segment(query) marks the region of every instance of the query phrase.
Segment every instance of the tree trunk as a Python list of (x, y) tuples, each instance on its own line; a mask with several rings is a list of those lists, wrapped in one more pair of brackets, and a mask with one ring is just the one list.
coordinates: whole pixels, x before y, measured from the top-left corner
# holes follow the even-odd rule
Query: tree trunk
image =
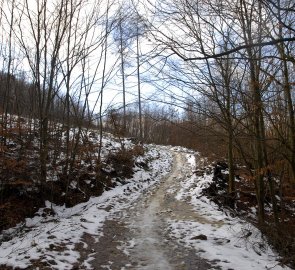
[(141, 90), (140, 73), (140, 69), (139, 52), (139, 40), (138, 21), (137, 24), (137, 33), (136, 37), (137, 49), (137, 72), (138, 90), (138, 99), (139, 121), (139, 125), (140, 137), (139, 135), (140, 140), (143, 140), (143, 133), (142, 120), (142, 116), (141, 99)]

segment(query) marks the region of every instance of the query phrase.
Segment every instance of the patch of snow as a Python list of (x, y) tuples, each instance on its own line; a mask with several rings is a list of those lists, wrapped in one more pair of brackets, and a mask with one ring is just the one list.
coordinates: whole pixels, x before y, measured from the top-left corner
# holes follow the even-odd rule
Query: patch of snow
[(192, 169), (195, 169), (196, 165), (196, 161), (195, 156), (194, 154), (186, 154), (187, 161), (190, 165)]

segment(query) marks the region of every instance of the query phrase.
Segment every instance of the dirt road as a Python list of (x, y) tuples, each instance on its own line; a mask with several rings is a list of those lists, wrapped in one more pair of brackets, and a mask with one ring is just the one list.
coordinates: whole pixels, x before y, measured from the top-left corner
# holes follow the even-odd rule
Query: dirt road
[(184, 247), (169, 234), (169, 222), (184, 220), (197, 220), (200, 222), (206, 222), (203, 217), (197, 215), (192, 209), (190, 205), (175, 198), (177, 191), (180, 187), (179, 180), (184, 174), (188, 173), (183, 165), (185, 156), (181, 153), (174, 153), (174, 164), (171, 173), (156, 186), (151, 190), (145, 193), (128, 209), (115, 213), (110, 220), (107, 220), (103, 229), (103, 235), (96, 244), (91, 235), (85, 235), (84, 240), (87, 244), (86, 248), (81, 248), (81, 262), (86, 259), (91, 252), (94, 258), (90, 263), (94, 269), (123, 269), (164, 270), (175, 269), (179, 270), (184, 269), (214, 269), (214, 266), (204, 259), (200, 258), (193, 250)]

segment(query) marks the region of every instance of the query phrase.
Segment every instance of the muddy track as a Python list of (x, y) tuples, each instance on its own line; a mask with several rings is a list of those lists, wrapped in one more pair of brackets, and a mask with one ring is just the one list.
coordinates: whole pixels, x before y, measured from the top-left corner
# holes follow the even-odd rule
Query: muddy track
[(107, 220), (104, 225), (103, 234), (96, 243), (91, 235), (85, 235), (83, 241), (88, 244), (86, 248), (78, 248), (81, 252), (81, 264), (91, 252), (94, 259), (90, 262), (94, 269), (111, 269), (115, 270), (120, 269), (164, 270), (175, 269), (179, 270), (184, 269), (214, 269), (214, 265), (198, 256), (192, 249), (187, 249), (169, 235), (169, 221), (174, 220), (178, 221), (185, 220), (198, 221), (205, 224), (208, 221), (203, 217), (197, 215), (189, 204), (174, 198), (179, 188), (179, 179), (188, 172), (185, 166), (185, 156), (181, 153), (174, 153), (174, 164), (171, 173), (158, 185), (140, 197), (131, 208), (114, 214), (111, 220)]

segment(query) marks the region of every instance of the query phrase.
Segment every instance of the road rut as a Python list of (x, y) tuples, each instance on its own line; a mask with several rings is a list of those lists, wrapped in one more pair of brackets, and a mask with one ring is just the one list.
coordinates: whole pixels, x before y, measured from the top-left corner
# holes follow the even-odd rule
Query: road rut
[(212, 264), (195, 253), (193, 249), (182, 246), (180, 242), (173, 239), (169, 233), (169, 222), (174, 221), (187, 220), (198, 221), (202, 223), (208, 222), (205, 218), (198, 215), (189, 204), (183, 201), (179, 201), (175, 197), (180, 187), (179, 180), (184, 174), (188, 173), (185, 164), (185, 158), (184, 154), (178, 152), (174, 154), (174, 159), (172, 171), (156, 186), (147, 192), (141, 195), (139, 199), (129, 208), (114, 214), (111, 220), (107, 220), (104, 225), (103, 231), (103, 235), (97, 243), (91, 239), (91, 235), (85, 235), (84, 240), (87, 244), (87, 248), (81, 252), (81, 262), (87, 258), (87, 254), (91, 253), (94, 254), (91, 264), (94, 269), (123, 269), (162, 270), (172, 270), (215, 269)]

